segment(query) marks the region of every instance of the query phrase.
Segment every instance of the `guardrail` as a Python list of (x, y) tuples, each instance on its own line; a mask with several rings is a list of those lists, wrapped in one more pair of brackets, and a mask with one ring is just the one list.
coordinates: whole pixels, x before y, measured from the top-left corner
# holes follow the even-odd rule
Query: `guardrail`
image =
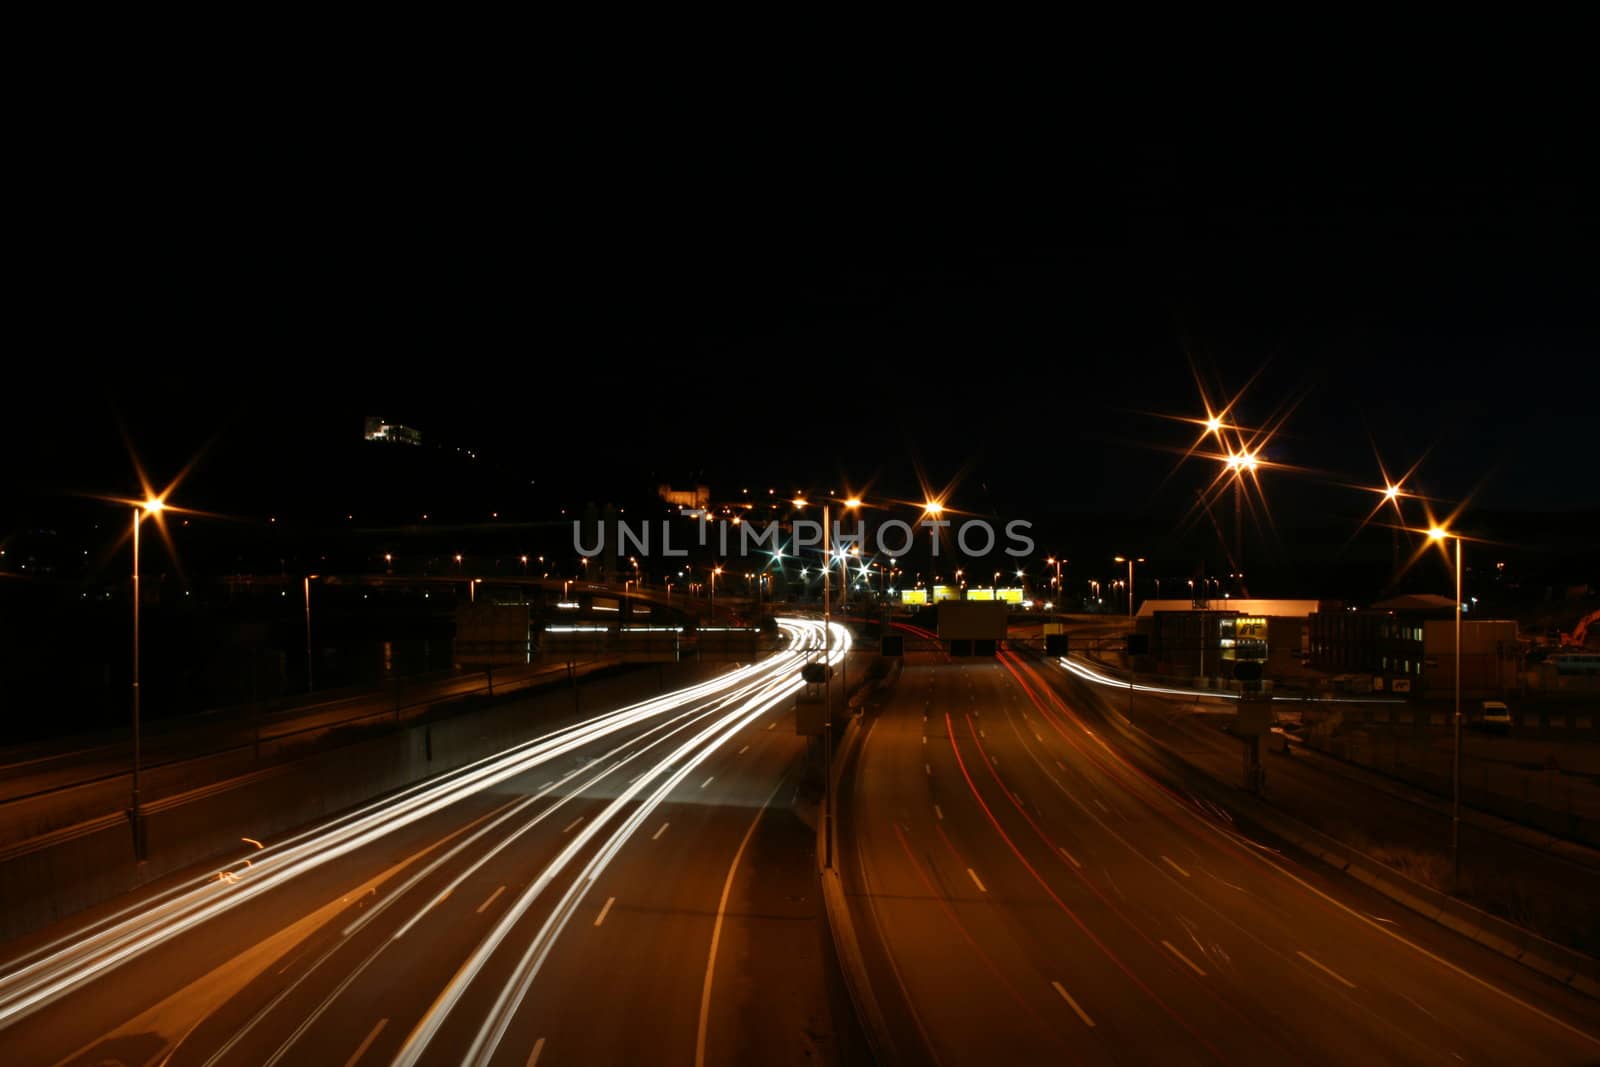
[[(217, 723), (205, 735), (198, 750), (191, 749), (170, 757), (147, 760), (141, 764), (147, 806), (158, 804), (163, 797), (184, 793), (259, 770), (328, 747), (314, 743), (341, 732), (354, 736), (386, 722), (397, 726), (422, 719), (434, 707), (546, 685), (555, 680), (573, 680), (613, 666), (607, 662), (576, 665), (554, 665), (521, 672), (510, 679), (487, 672), (481, 681), (457, 674), (461, 684), (437, 686), (425, 695), (408, 700), (399, 688), (367, 694), (382, 704), (352, 709), (350, 714), (318, 717), (318, 708), (334, 707), (346, 701), (303, 707), (264, 721)], [(0, 799), (0, 844), (18, 845), (106, 817), (127, 818), (129, 765), (106, 768), (106, 759), (90, 773)], [(273, 724), (292, 724), (315, 716), (317, 721), (275, 730)], [(96, 754), (120, 747), (112, 745), (89, 750)]]

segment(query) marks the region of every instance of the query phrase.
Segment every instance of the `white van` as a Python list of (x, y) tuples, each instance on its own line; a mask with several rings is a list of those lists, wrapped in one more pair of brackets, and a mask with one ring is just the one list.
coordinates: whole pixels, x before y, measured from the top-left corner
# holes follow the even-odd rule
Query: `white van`
[(1479, 724), (1484, 730), (1508, 732), (1512, 723), (1510, 711), (1504, 702), (1487, 700), (1482, 702), (1479, 720)]

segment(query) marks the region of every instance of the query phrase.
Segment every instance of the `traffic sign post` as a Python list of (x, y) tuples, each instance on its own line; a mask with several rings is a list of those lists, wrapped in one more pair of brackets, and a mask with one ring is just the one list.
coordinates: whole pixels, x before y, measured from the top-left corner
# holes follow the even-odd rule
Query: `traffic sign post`
[(1253, 661), (1240, 661), (1235, 664), (1233, 676), (1245, 686), (1238, 699), (1232, 732), (1245, 742), (1244, 767), (1245, 789), (1258, 795), (1264, 791), (1265, 771), (1263, 760), (1264, 739), (1270, 734), (1274, 718), (1271, 695), (1259, 691), (1262, 672), (1261, 663)]

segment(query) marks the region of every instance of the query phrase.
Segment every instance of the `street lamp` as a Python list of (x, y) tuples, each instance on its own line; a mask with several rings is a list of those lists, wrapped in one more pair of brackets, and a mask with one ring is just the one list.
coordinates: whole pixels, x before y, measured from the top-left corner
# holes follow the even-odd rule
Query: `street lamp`
[(711, 572), (710, 595), (710, 612), (713, 622), (715, 619), (715, 609), (716, 577), (722, 573), (722, 568), (716, 565)]
[(310, 586), (310, 581), (317, 575), (308, 575), (303, 578), (304, 605), (306, 636), (307, 668), (307, 693), (312, 692), (314, 688), (313, 657), (312, 644), (312, 624)]
[(1115, 556), (1114, 561), (1120, 563), (1126, 563), (1128, 568), (1127, 590), (1128, 604), (1128, 616), (1131, 621), (1134, 615), (1133, 599), (1134, 577), (1134, 564), (1147, 562), (1143, 557), (1131, 557)]
[[(839, 559), (841, 578), (841, 593), (840, 602), (842, 611), (848, 599), (848, 593), (850, 584), (848, 568), (849, 564), (849, 553), (842, 548), (839, 553)], [(863, 503), (860, 498), (852, 496), (842, 501), (842, 506), (845, 510), (854, 511), (862, 507)], [(824, 510), (824, 521), (827, 522), (828, 510), (825, 505)], [(858, 554), (860, 546), (852, 546), (853, 550)]]
[(1448, 538), (1455, 542), (1454, 575), (1455, 582), (1454, 625), (1454, 703), (1453, 728), (1451, 845), (1452, 875), (1452, 889), (1459, 888), (1460, 861), (1459, 848), (1460, 803), (1461, 734), (1462, 717), (1461, 712), (1462, 610), (1462, 538), (1438, 526), (1433, 526), (1427, 533), (1432, 541), (1441, 542)]
[(140, 524), (144, 517), (160, 513), (165, 505), (161, 498), (151, 495), (141, 504), (134, 504), (132, 508), (132, 582), (133, 604), (131, 694), (132, 729), (132, 768), (130, 817), (133, 833), (136, 859), (142, 862), (146, 858), (145, 839), (141, 799), (141, 737), (140, 636), (141, 591), (139, 567), (140, 557)]

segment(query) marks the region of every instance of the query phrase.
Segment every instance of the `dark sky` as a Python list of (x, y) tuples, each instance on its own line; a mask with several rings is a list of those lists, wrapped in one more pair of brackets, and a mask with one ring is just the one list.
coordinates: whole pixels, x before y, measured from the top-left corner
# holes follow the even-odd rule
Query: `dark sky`
[(1180, 513), (1200, 476), (1160, 481), (1190, 430), (1149, 413), (1202, 415), (1191, 366), (1226, 393), (1257, 375), (1238, 412), (1251, 425), (1292, 409), (1267, 458), (1324, 473), (1271, 475), (1287, 515), (1360, 514), (1365, 499), (1329, 483), (1378, 477), (1371, 441), (1397, 469), (1427, 456), (1416, 483), (1436, 495), (1507, 509), (1593, 509), (1597, 364), (1596, 151), (1589, 121), (1506, 94), (1280, 98), (1111, 102), (1041, 77), (973, 96), (952, 76), (940, 87), (832, 87), (820, 76), (750, 95), (725, 82), (644, 90), (582, 83), (515, 109), (464, 108), (459, 100), (351, 98), (317, 109), (267, 98), (234, 110), (185, 95), (170, 109), (101, 101), (79, 123), (42, 131), (29, 182), (47, 207), (18, 297), (35, 325), (6, 368), (5, 468), (24, 490), (127, 488), (116, 416), (157, 471), (170, 471), (212, 439), (199, 479), (233, 501), (256, 479), (280, 496), (334, 497), (318, 458), (375, 413), (419, 425), (431, 441), (469, 446), (558, 499), (665, 481), (786, 487), (838, 478), (912, 496), (917, 461), (937, 486), (964, 472), (962, 491), (975, 509)]

